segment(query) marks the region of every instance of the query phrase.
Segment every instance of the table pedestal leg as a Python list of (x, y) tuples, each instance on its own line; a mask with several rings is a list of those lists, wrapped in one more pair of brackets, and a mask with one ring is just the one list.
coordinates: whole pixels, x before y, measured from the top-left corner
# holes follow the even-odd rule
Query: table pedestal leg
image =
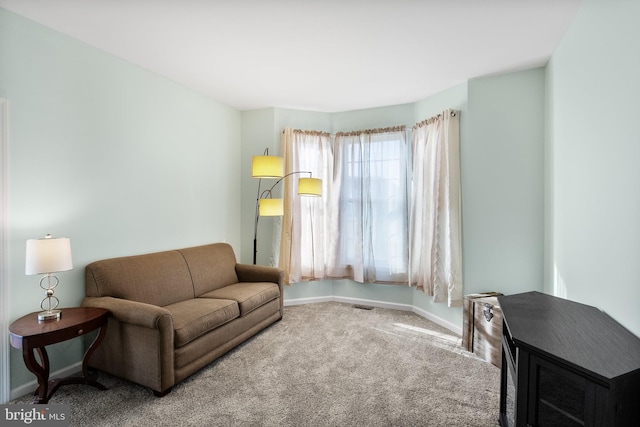
[[(83, 358), (82, 369), (82, 377), (56, 378), (49, 381), (49, 359), (45, 347), (40, 347), (33, 349), (23, 347), (23, 357), (27, 368), (36, 375), (39, 385), (35, 392), (34, 404), (47, 404), (50, 398), (60, 386), (72, 384), (84, 384), (93, 386), (101, 390), (107, 390), (105, 386), (97, 382), (97, 374), (90, 372), (88, 368), (88, 362), (92, 354), (104, 338), (106, 331), (106, 324), (105, 324), (87, 350)], [(35, 352), (39, 354), (40, 364), (35, 356)]]
[(83, 377), (87, 380), (87, 384), (89, 384), (102, 390), (106, 390), (107, 388), (97, 382), (97, 374), (93, 373), (90, 373), (88, 366), (89, 359), (93, 353), (101, 343), (106, 335), (107, 323), (105, 323), (100, 329), (98, 334), (87, 350), (83, 358), (82, 369)]
[[(35, 392), (36, 398), (34, 399), (34, 403), (47, 403), (49, 396), (48, 390), (49, 380), (48, 382), (49, 374), (49, 362), (47, 353), (45, 347), (32, 349), (32, 348), (23, 347), (23, 358), (26, 366), (31, 372), (35, 374), (39, 385)], [(41, 362), (38, 362), (35, 355), (36, 351), (38, 354)]]

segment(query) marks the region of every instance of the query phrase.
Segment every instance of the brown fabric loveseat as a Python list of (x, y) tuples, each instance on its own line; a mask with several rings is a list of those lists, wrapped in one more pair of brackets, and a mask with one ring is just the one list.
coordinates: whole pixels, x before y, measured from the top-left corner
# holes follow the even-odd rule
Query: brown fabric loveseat
[(141, 255), (101, 260), (87, 265), (85, 272), (86, 296), (82, 302), (82, 306), (107, 308), (110, 312), (106, 336), (91, 358), (90, 366), (151, 388), (157, 396), (164, 396), (176, 384), (263, 329), (283, 317), (283, 272), (276, 268), (237, 263), (232, 247), (224, 242), (208, 245)]

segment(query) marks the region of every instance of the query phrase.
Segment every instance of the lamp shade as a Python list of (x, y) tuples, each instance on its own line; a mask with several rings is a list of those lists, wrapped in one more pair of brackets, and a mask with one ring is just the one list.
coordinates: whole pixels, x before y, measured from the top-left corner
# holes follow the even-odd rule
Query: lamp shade
[(298, 194), (306, 196), (322, 196), (322, 180), (315, 178), (300, 178), (298, 181)]
[(281, 216), (284, 214), (284, 210), (283, 199), (279, 198), (276, 199), (270, 198), (259, 199), (259, 216)]
[(70, 242), (70, 238), (53, 238), (48, 234), (44, 239), (28, 239), (26, 245), (26, 260), (25, 271), (26, 275), (43, 274), (56, 272), (67, 271), (73, 269)]
[(278, 156), (253, 156), (252, 161), (252, 177), (257, 178), (282, 178), (284, 174), (284, 165), (283, 158)]

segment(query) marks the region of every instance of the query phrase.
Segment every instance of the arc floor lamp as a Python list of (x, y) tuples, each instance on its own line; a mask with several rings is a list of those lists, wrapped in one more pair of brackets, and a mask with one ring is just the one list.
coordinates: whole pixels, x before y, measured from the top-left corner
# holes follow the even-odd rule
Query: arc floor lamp
[[(259, 219), (262, 216), (282, 216), (284, 213), (284, 198), (273, 198), (273, 191), (275, 187), (287, 177), (298, 174), (309, 174), (309, 177), (302, 177), (298, 179), (298, 189), (297, 194), (304, 196), (322, 196), (322, 180), (317, 178), (313, 178), (311, 172), (307, 171), (297, 171), (284, 174), (284, 161), (282, 157), (269, 155), (268, 148), (266, 148), (262, 156), (254, 156), (252, 159), (252, 178), (259, 178), (255, 212), (253, 258), (253, 264), (256, 264), (257, 252), (257, 234)], [(261, 191), (261, 187), (262, 179), (276, 179), (277, 181), (269, 188)]]

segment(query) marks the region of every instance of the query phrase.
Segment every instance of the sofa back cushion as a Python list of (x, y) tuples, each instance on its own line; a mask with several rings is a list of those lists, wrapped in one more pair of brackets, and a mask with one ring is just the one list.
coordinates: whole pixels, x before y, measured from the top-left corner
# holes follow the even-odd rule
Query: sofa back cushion
[(236, 258), (233, 249), (229, 244), (223, 243), (215, 243), (207, 245), (182, 249), (179, 251), (184, 257), (191, 273), (195, 296), (197, 297), (203, 294), (230, 284), (238, 283), (238, 279), (235, 268), (236, 264)]
[(86, 295), (90, 297), (96, 296), (109, 296), (147, 303), (158, 306), (163, 306), (186, 300), (194, 297), (194, 292), (190, 272), (183, 256), (179, 251), (167, 251), (155, 253), (109, 259), (93, 262), (85, 267), (85, 279)]

